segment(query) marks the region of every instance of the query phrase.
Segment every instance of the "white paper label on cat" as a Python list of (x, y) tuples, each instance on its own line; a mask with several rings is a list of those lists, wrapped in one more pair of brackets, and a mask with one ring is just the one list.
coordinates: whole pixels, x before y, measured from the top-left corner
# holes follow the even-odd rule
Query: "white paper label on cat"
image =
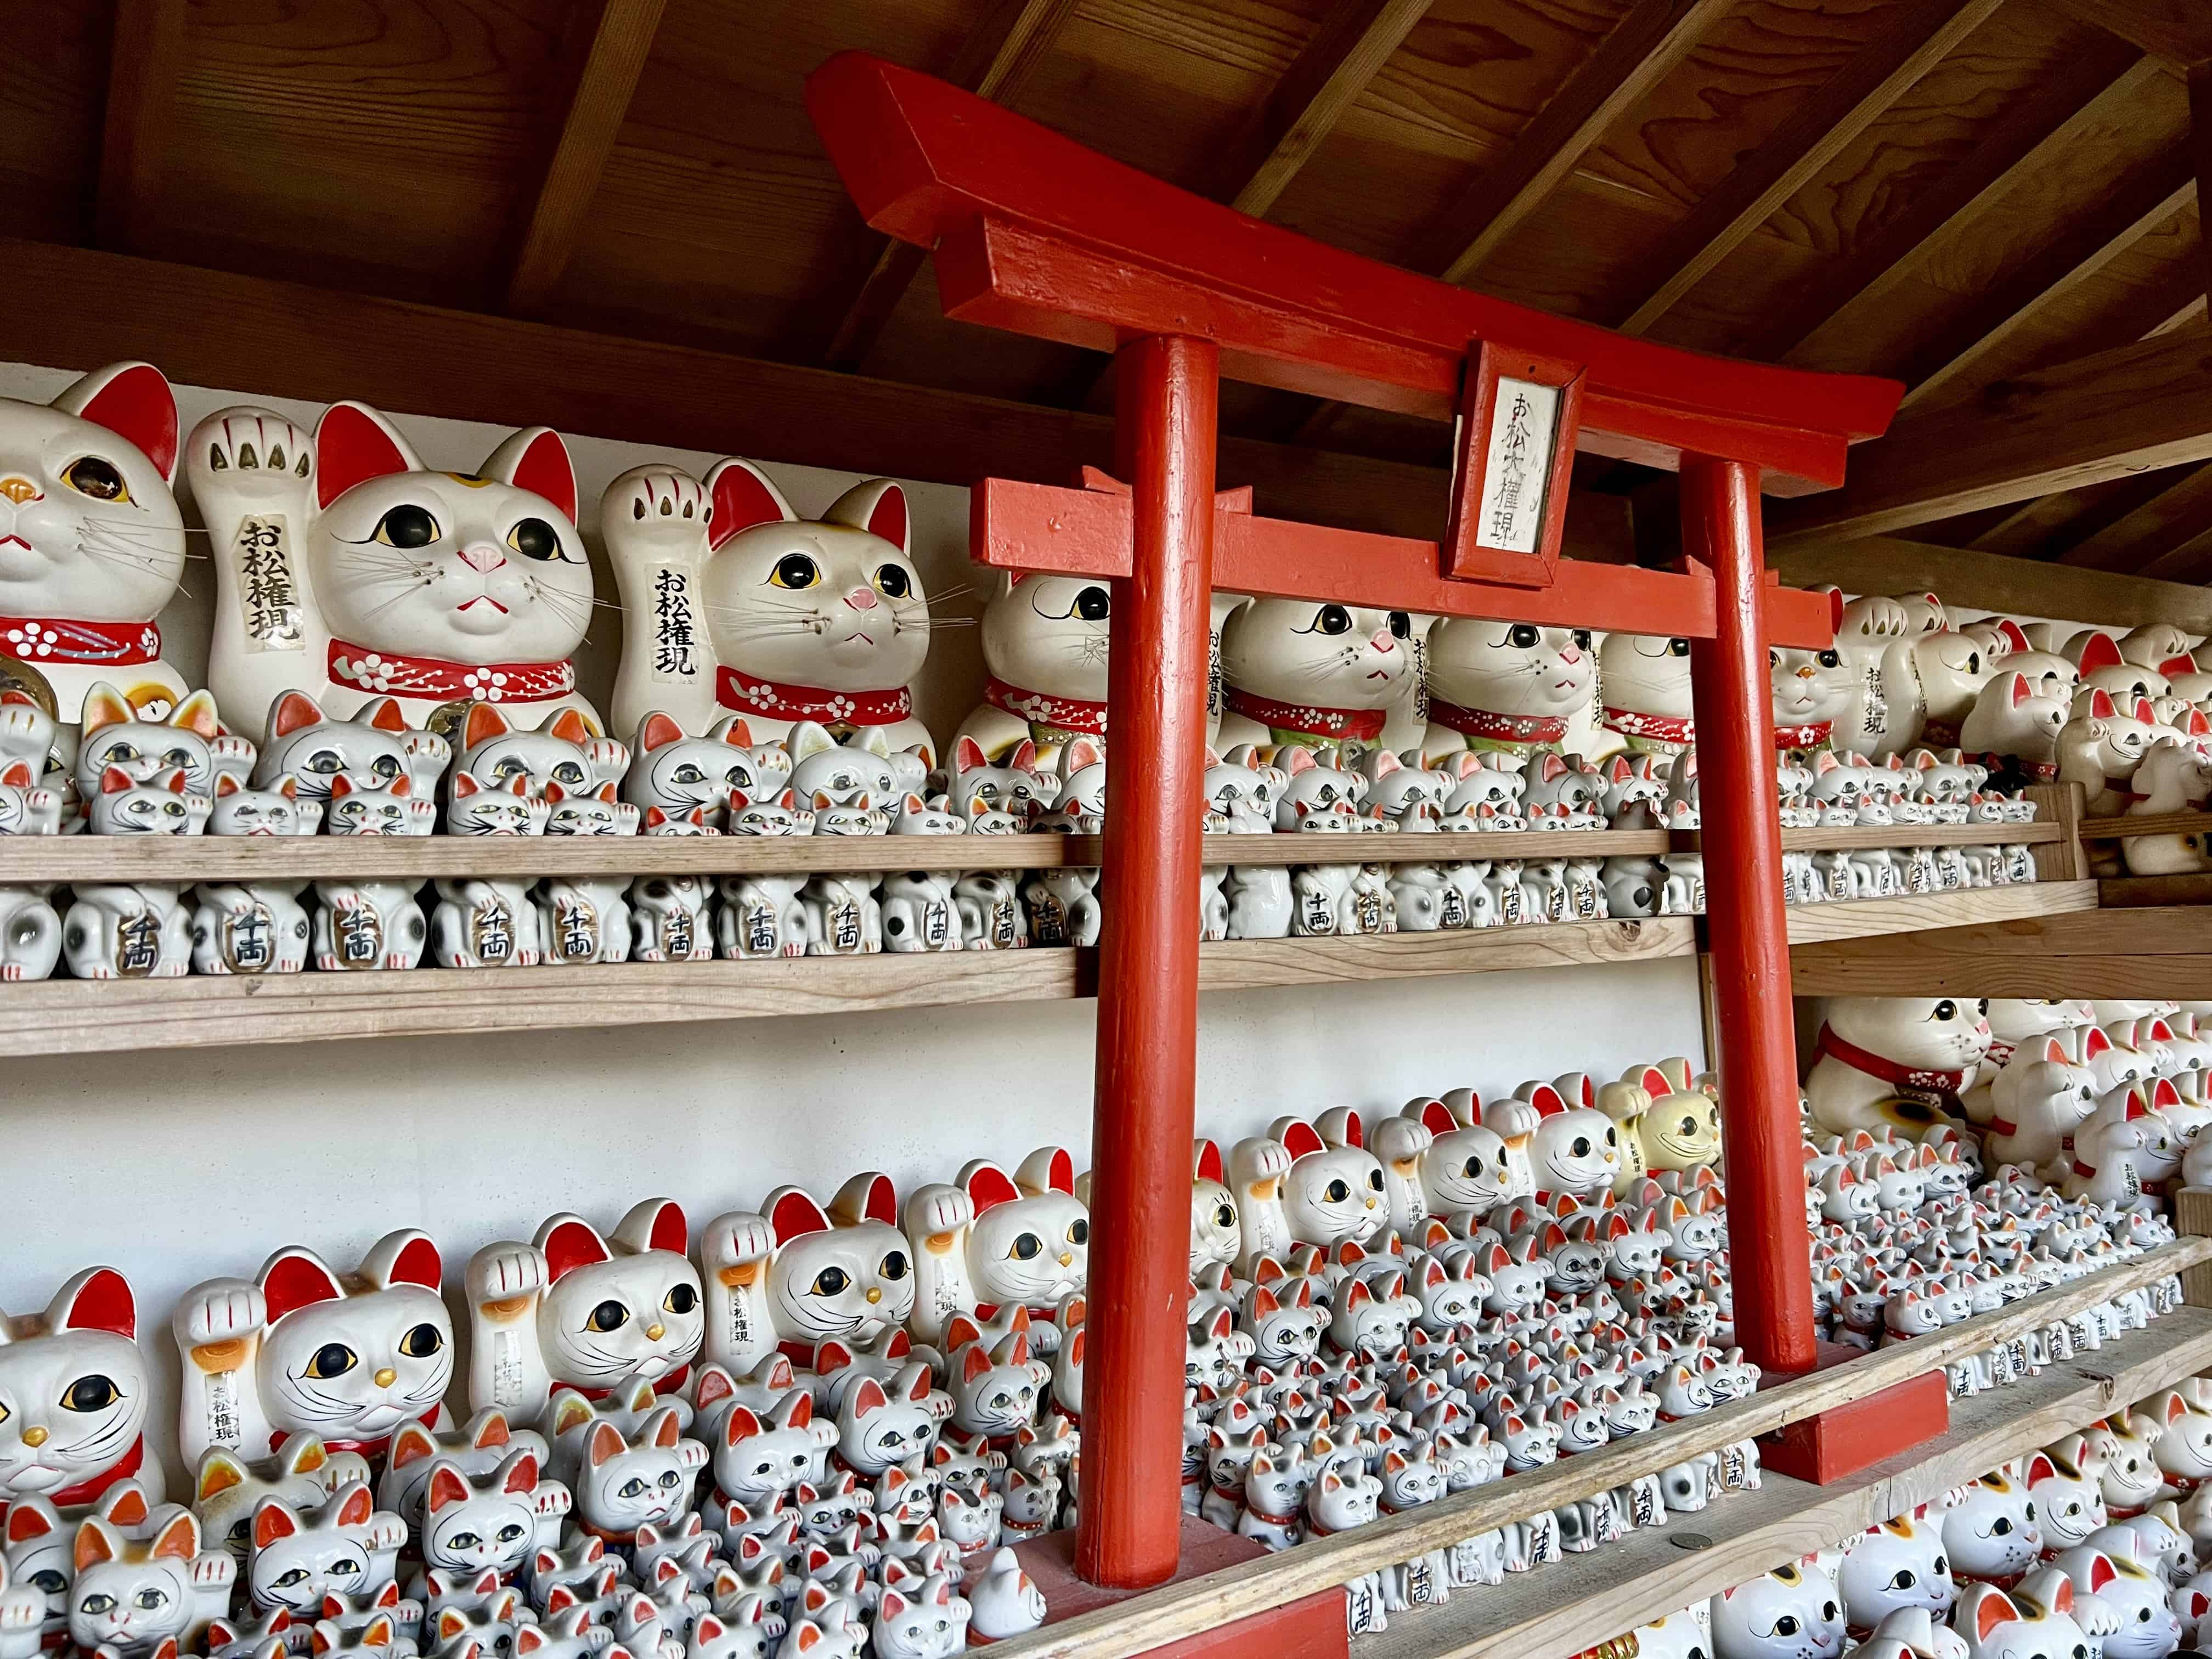
[(281, 515), (247, 516), (240, 522), (237, 552), (238, 595), (247, 649), (252, 652), (301, 651), (306, 648), (300, 592), (294, 570), (287, 520)]
[(1481, 497), (1474, 538), (1477, 544), (1513, 553), (1533, 554), (1539, 551), (1559, 410), (1560, 388), (1501, 376), (1492, 405)]

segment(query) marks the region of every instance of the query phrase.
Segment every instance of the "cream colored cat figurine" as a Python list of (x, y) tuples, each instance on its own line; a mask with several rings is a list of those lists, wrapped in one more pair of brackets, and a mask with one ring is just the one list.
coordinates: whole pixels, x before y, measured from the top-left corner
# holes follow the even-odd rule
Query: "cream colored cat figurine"
[(1598, 665), (1588, 629), (1544, 628), (1528, 623), (1447, 617), (1430, 630), (1425, 662), (1429, 724), (1421, 746), (1424, 760), (1432, 765), (1462, 750), (1522, 755), (1561, 745), (1571, 720), (1589, 707), (1595, 692)]
[(1407, 613), (1279, 599), (1249, 599), (1231, 612), (1221, 630), (1221, 661), (1226, 704), (1217, 745), (1286, 744), (1316, 750), (1336, 749), (1347, 766), (1380, 742), (1389, 708), (1403, 696), (1409, 678), (1417, 672), (1412, 644), (1413, 623)]
[(1101, 740), (1106, 736), (1108, 664), (1112, 599), (1109, 585), (1099, 579), (1018, 572), (1007, 573), (984, 611), (980, 636), (987, 672), (983, 702), (969, 713), (952, 738), (973, 738), (994, 763), (1025, 738), (1036, 744), (1041, 763), (1048, 766), (1058, 749), (1079, 735)]
[(86, 694), (96, 682), (109, 681), (147, 718), (162, 718), (186, 693), (185, 681), (164, 658), (157, 618), (176, 592), (186, 555), (181, 518), (171, 489), (177, 470), (179, 422), (173, 395), (161, 372), (143, 362), (121, 362), (85, 374), (46, 405), (0, 398), (0, 653), (34, 667), (52, 689), (64, 761), (74, 755), (73, 729)]
[(703, 730), (720, 714), (740, 714), (759, 741), (781, 740), (800, 722), (815, 721), (841, 738), (856, 731), (879, 731), (892, 750), (919, 746), (933, 764), (934, 742), (914, 713), (911, 689), (928, 650), (931, 621), (920, 574), (912, 559), (909, 505), (901, 486), (879, 478), (853, 486), (817, 520), (801, 520), (766, 474), (748, 460), (724, 459), (701, 481), (668, 464), (637, 467), (615, 479), (601, 499), (601, 521), (629, 623), (613, 702), (617, 729), (629, 731), (651, 710), (666, 711), (687, 730)]
[(396, 698), (410, 726), (428, 726), (450, 706), (491, 702), (533, 727), (571, 707), (603, 731), (597, 712), (578, 694), (572, 658), (590, 622), (594, 583), (576, 519), (577, 486), (565, 442), (544, 427), (515, 431), (471, 475), (429, 469), (389, 419), (362, 404), (340, 401), (325, 410), (311, 439), (280, 415), (249, 405), (224, 409), (200, 422), (185, 443), (185, 462), (194, 496), (210, 530), (219, 588), (208, 679), (229, 726), (258, 731), (280, 695), (301, 690), (341, 720), (380, 696)]
[(1601, 725), (1634, 750), (1671, 757), (1694, 746), (1695, 727), (1690, 666), (1690, 642), (1687, 638), (1639, 635), (1619, 631), (1607, 634), (1598, 648), (1602, 703)]
[(1833, 1134), (1892, 1126), (1916, 1135), (1942, 1122), (1945, 1107), (1972, 1086), (1991, 1037), (1981, 1002), (1947, 998), (1837, 998), (1829, 1002), (1817, 1058), (1805, 1086), (1814, 1121)]
[(1873, 752), (1878, 757), (1900, 753), (1917, 744), (1943, 749), (1960, 745), (1961, 726), (1995, 668), (1979, 644), (1966, 635), (1940, 630), (1920, 634), (1895, 646), (1885, 658), (1884, 683), (1891, 715), (1888, 729)]

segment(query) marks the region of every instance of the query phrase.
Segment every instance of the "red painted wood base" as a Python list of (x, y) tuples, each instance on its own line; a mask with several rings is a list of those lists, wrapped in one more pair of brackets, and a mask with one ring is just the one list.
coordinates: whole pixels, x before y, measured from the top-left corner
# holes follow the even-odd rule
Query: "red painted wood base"
[[(1347, 1659), (1348, 1648), (1343, 1591), (1331, 1589), (1254, 1617), (1152, 1650), (1146, 1659)], [(1080, 1580), (1074, 1570), (1075, 1531), (1067, 1528), (1015, 1547), (1024, 1569), (1047, 1597), (1047, 1626), (1144, 1592), (1105, 1589)], [(1182, 1520), (1180, 1560), (1171, 1583), (1177, 1583), (1260, 1558), (1265, 1552), (1254, 1541), (1185, 1515)]]
[[(1759, 1439), (1762, 1468), (1816, 1485), (1831, 1484), (1945, 1433), (1948, 1427), (1948, 1395), (1945, 1375), (1940, 1369), (1803, 1420)], [(1858, 1350), (1823, 1342), (1819, 1346), (1816, 1370), (1861, 1357)]]

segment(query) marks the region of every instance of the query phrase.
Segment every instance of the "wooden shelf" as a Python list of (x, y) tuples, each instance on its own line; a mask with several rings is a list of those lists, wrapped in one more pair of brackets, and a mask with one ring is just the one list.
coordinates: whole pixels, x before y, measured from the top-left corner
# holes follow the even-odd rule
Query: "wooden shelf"
[[(1666, 1527), (1640, 1530), (1621, 1541), (1508, 1578), (1504, 1584), (1456, 1592), (1445, 1607), (1391, 1616), (1389, 1631), (1357, 1644), (1361, 1659), (1565, 1659), (1610, 1638), (1853, 1535), (2107, 1414), (2212, 1365), (2212, 1312), (2185, 1307), (2118, 1341), (2014, 1385), (1953, 1403), (1950, 1431), (1907, 1454), (1822, 1488), (1766, 1471), (1759, 1491), (1724, 1495), (1699, 1514), (1671, 1516)], [(1708, 1547), (1686, 1549), (1676, 1539), (1691, 1531), (1711, 1540)]]
[[(109, 981), (59, 980), (0, 987), (0, 1051), (25, 1055), (440, 1034), (461, 1030), (556, 1030), (1084, 998), (1096, 994), (1095, 951), (1038, 947), (1018, 951), (459, 970), (425, 965), (410, 971)], [(1437, 933), (1207, 943), (1200, 949), (1200, 989), (1223, 991), (1689, 958), (1699, 950), (1699, 919), (1663, 917)], [(1933, 896), (1796, 907), (1788, 912), (1794, 963), (1812, 941), (1834, 941), (2089, 908), (2096, 883), (2046, 883)]]
[[(1784, 828), (1781, 845), (1785, 851), (1815, 851), (1960, 845), (2044, 845), (2063, 839), (2063, 828), (2055, 822), (2012, 824), (1855, 826), (1841, 828)], [(1672, 851), (1702, 852), (1701, 831), (1670, 831)]]
[[(2198, 998), (2212, 982), (2212, 940), (2203, 909), (2191, 907), (2094, 909), (2084, 908), (1916, 933), (1907, 943), (1893, 938), (1833, 938), (1792, 948), (1793, 988), (1801, 995), (2130, 998)], [(2094, 883), (2038, 884), (2037, 887), (2094, 888)]]
[[(1915, 1340), (1762, 1389), (1749, 1398), (1439, 1502), (1261, 1559), (1138, 1595), (1006, 1643), (1005, 1659), (1124, 1659), (1303, 1599), (1318, 1589), (1546, 1510), (1613, 1488), (1635, 1476), (1796, 1423), (2211, 1259), (2212, 1239), (2185, 1238), (2051, 1291)], [(2039, 1382), (2013, 1386), (1987, 1397), (2022, 1449), (2106, 1413), (2139, 1384), (2143, 1393), (2212, 1362), (2212, 1316), (2182, 1308), (2121, 1343), (2109, 1344), (2058, 1371), (2067, 1386), (2065, 1409), (2084, 1413), (2070, 1425), (2039, 1416), (2032, 1424), (2020, 1419)], [(1598, 1640), (1590, 1601), (1577, 1601), (1573, 1577), (1579, 1565), (1603, 1558), (1603, 1552), (1468, 1592), (1464, 1615), (1559, 1620), (1544, 1626), (1545, 1640), (1555, 1645), (1513, 1649), (1516, 1659), (1565, 1659)], [(1659, 1547), (1673, 1557), (1674, 1583), (1685, 1585), (1690, 1558), (1670, 1540), (1677, 1534), (1727, 1525), (1730, 1504), (1758, 1504), (1763, 1493), (1726, 1496), (1697, 1518), (1635, 1535), (1621, 1549)], [(1609, 1612), (1607, 1634), (1746, 1577), (1729, 1560), (1705, 1591), (1683, 1587), (1674, 1600), (1652, 1599)], [(1934, 1443), (1943, 1486), (1954, 1486), (1997, 1462), (1986, 1443), (1955, 1449), (1960, 1461), (1988, 1457), (1961, 1474)], [(1420, 1638), (1422, 1652), (1456, 1651), (1446, 1626), (1462, 1603), (1425, 1615), (1444, 1634)], [(1632, 1581), (1651, 1599), (1676, 1593), (1649, 1572)], [(1919, 1468), (1932, 1448), (1918, 1448), (1902, 1468)], [(1855, 1528), (1838, 1528), (1821, 1540), (1824, 1547)], [(1984, 1420), (1977, 1411), (1959, 1419), (1968, 1426)], [(1872, 1486), (1878, 1470), (1854, 1479)]]
[(2157, 813), (2083, 818), (2078, 828), (2081, 840), (2103, 842), (2133, 839), (2144, 836), (2203, 835), (2212, 829), (2212, 811), (2194, 809)]
[(2109, 908), (2132, 908), (2212, 903), (2212, 872), (2102, 878), (2097, 883), (2100, 905)]

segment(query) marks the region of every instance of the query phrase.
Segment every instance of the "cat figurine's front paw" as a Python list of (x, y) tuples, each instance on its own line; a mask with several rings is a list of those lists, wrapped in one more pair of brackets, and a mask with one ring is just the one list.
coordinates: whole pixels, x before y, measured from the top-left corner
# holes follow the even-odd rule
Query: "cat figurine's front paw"
[(764, 1260), (775, 1249), (774, 1235), (765, 1218), (749, 1212), (730, 1212), (714, 1218), (702, 1233), (699, 1247), (701, 1265), (711, 1274), (716, 1275)]
[(548, 1265), (544, 1253), (533, 1247), (518, 1244), (486, 1249), (477, 1253), (469, 1262), (465, 1279), (465, 1291), (471, 1303), (488, 1310), (499, 1304), (514, 1303), (543, 1291), (548, 1281)]
[(201, 1283), (179, 1307), (173, 1319), (173, 1326), (179, 1340), (192, 1349), (240, 1342), (259, 1333), (268, 1323), (268, 1313), (264, 1294), (252, 1281), (243, 1279), (215, 1279)]

